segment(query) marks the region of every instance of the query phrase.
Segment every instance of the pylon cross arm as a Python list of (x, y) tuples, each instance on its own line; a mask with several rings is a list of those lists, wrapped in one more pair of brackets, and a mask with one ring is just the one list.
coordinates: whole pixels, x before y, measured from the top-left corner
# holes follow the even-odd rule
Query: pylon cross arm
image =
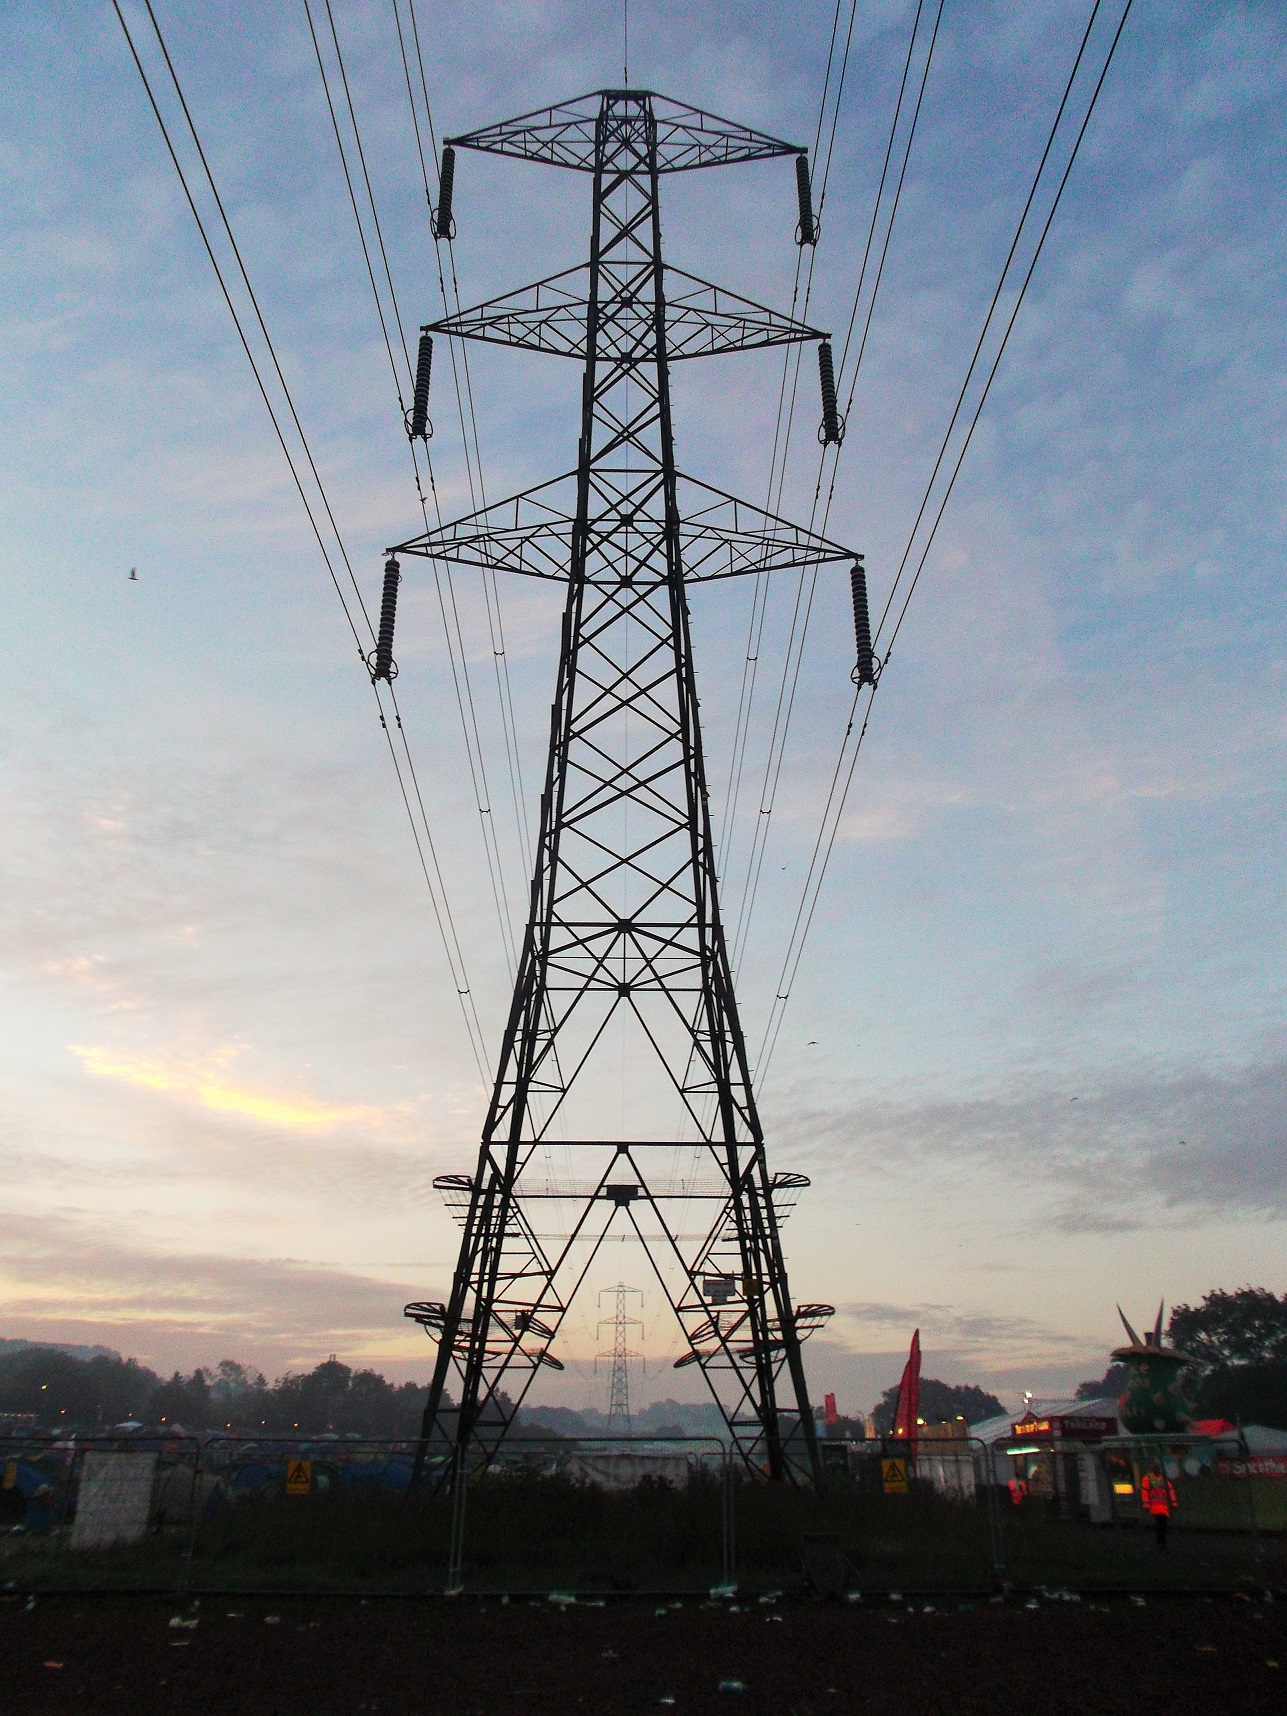
[[(554, 580), (567, 580), (572, 560), (576, 473), (570, 472), (389, 548), (387, 554), (413, 556)], [(683, 473), (676, 473), (676, 494), (681, 514), (678, 530), (685, 580), (698, 582), (856, 560), (857, 552)], [(591, 584), (619, 588), (646, 533), (636, 525), (636, 515), (627, 505), (611, 521), (598, 520), (593, 543), (593, 564), (587, 564), (586, 581)], [(640, 584), (657, 580), (650, 569), (638, 573)]]
[[(662, 266), (667, 358), (674, 361), (829, 338), (826, 333), (676, 267)], [(584, 360), (587, 348), (587, 318), (590, 301), (590, 266), (582, 264), (427, 325), (425, 331)], [(648, 267), (631, 286), (623, 285), (611, 316), (598, 325), (596, 352), (601, 362), (643, 366), (656, 361), (655, 309), (652, 270)]]
[(657, 171), (667, 173), (803, 153), (799, 146), (650, 91), (633, 89), (622, 91), (598, 91), (444, 140), (449, 145), (587, 172), (595, 169), (596, 134), (605, 96), (620, 108), (637, 105), (641, 132), (648, 110), (655, 121)]

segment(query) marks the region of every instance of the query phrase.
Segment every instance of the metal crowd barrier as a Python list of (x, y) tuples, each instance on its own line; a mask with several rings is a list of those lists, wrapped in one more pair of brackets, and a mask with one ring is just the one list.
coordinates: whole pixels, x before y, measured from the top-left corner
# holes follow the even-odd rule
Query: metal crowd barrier
[(726, 1448), (719, 1437), (509, 1437), (492, 1458), (472, 1460), (464, 1483), (457, 1482), (449, 1456), (431, 1454), (419, 1502), (407, 1506), (417, 1445), (406, 1439), (215, 1434), (140, 1434), (54, 1438), (37, 1433), (0, 1439), (0, 1531), (8, 1526), (0, 1566), (47, 1586), (69, 1575), (78, 1586), (91, 1556), (105, 1581), (127, 1589), (132, 1581), (186, 1592), (193, 1584), (193, 1564), (202, 1549), (216, 1548), (219, 1535), (255, 1519), (254, 1503), (267, 1505), (288, 1550), (292, 1528), (309, 1517), (295, 1502), (348, 1498), (373, 1512), (385, 1500), (427, 1532), (446, 1523), (445, 1571), (431, 1585), (451, 1592), (463, 1588), (467, 1498), (486, 1487), (499, 1506), (524, 1492), (505, 1479), (556, 1477), (591, 1490), (626, 1491), (649, 1479), (675, 1491), (712, 1477), (719, 1494), (717, 1534), (710, 1551), (722, 1585), (731, 1585), (734, 1548), (734, 1492)]
[[(1244, 1438), (1122, 1437), (1043, 1450), (982, 1444), (976, 1437), (919, 1440), (914, 1459), (901, 1438), (821, 1444), (826, 1491), (759, 1484), (719, 1437), (622, 1438), (515, 1435), (458, 1474), (448, 1451), (432, 1452), (420, 1493), (410, 1496), (415, 1443), (375, 1438), (134, 1433), (71, 1438), (26, 1431), (0, 1435), (0, 1582), (27, 1589), (276, 1589), (285, 1584), (401, 1591), (581, 1588), (597, 1567), (621, 1590), (698, 1585), (727, 1593), (788, 1588), (805, 1574), (817, 1594), (957, 1591), (1268, 1588), (1287, 1579), (1287, 1461), (1250, 1455)], [(1151, 1533), (1140, 1495), (1145, 1471), (1174, 1486), (1169, 1535)]]

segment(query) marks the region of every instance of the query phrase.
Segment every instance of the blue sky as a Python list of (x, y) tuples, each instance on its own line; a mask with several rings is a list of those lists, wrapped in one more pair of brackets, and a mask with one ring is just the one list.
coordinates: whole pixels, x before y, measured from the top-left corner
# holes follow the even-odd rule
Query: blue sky
[[(1116, 1315), (1250, 1281), (1284, 1291), (1284, 526), (1284, 18), (1279, 7), (1137, 3), (881, 692), (762, 1102), (774, 1162), (814, 1179), (786, 1233), (795, 1294), (839, 1307), (810, 1356), (811, 1383), (860, 1409), (891, 1379), (917, 1322), (931, 1374), (987, 1383), (1009, 1398), (1099, 1373)], [(5, 581), (3, 990), (0, 1290), (5, 1334), (107, 1343), (167, 1366), (243, 1356), (276, 1371), (336, 1352), (409, 1376), (427, 1368), (400, 1305), (446, 1287), (455, 1237), (429, 1182), (472, 1159), (483, 1102), (366, 680), (109, 7), (11, 9), (0, 22), (11, 95), (0, 116), (5, 241), (0, 250), (0, 563)], [(301, 5), (166, 4), (157, 8), (368, 601), (377, 593), (381, 548), (417, 528), (416, 495)], [(1083, 26), (1085, 4), (948, 4), (839, 473), (830, 533), (865, 551), (875, 602), (883, 602)], [(634, 4), (631, 78), (783, 136), (813, 141), (832, 6)], [(619, 10), (592, 4), (439, 5), (418, 4), (439, 136), (617, 81)], [(433, 585), (419, 568), (404, 584), (397, 683), (490, 1052), (495, 1050), (508, 987)], [(850, 696), (847, 590), (821, 583), (740, 986), (750, 1039), (758, 1044)], [(819, 326), (846, 321), (913, 8), (859, 5), (809, 313)], [(467, 304), (580, 259), (589, 196), (580, 178), (462, 155), (454, 258)], [(441, 313), (390, 5), (334, 4), (405, 319)], [(789, 163), (668, 181), (665, 237), (674, 261), (785, 310), (796, 258)], [(472, 366), (489, 497), (566, 469), (574, 457), (575, 366), (488, 350)], [(781, 364), (755, 355), (683, 368), (675, 381), (680, 464), (754, 498), (766, 482)], [(559, 620), (549, 591), (501, 589), (524, 782), (538, 780)], [(751, 592), (726, 586), (699, 593), (694, 613), (712, 781), (726, 779)], [(494, 802), (510, 792), (482, 590), (457, 584)], [(444, 511), (466, 510), (469, 491), (440, 351), (433, 451)], [(568, 1325), (569, 1403), (595, 1400), (593, 1296)], [(810, 393), (795, 430), (785, 509), (808, 516), (816, 404)], [(650, 1393), (679, 1393), (659, 1305), (647, 1303)], [(777, 684), (791, 592), (771, 595), (762, 685)], [(516, 829), (497, 814), (512, 900), (524, 894)], [(750, 768), (762, 770), (770, 698), (752, 724)], [(739, 890), (737, 848), (726, 857), (727, 911)]]

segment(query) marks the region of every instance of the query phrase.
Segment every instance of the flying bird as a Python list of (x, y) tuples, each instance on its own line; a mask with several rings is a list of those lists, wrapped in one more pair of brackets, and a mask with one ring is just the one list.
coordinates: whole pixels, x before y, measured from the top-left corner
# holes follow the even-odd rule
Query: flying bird
[(131, 567), (129, 574), (129, 581), (138, 581), (137, 576), (137, 568)]

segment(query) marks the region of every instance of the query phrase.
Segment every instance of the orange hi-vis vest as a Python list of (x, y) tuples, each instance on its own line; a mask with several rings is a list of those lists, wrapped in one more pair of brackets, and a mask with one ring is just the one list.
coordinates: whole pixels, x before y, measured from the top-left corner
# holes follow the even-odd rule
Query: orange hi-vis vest
[(1145, 1473), (1141, 1483), (1141, 1501), (1145, 1511), (1155, 1516), (1168, 1517), (1176, 1504), (1176, 1494), (1173, 1486), (1168, 1479)]

